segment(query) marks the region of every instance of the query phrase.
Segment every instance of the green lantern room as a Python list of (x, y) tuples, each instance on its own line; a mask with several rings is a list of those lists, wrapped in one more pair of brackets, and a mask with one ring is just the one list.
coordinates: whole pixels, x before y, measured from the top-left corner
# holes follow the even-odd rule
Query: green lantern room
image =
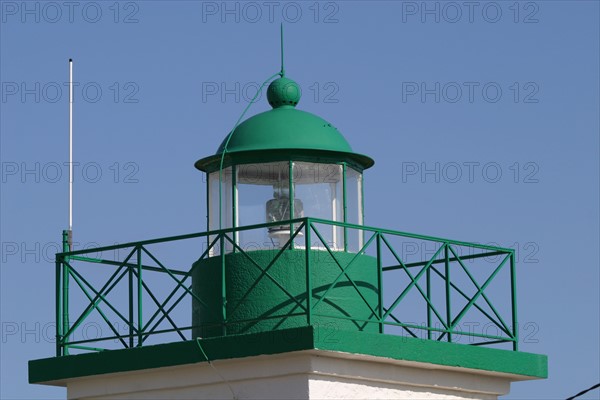
[[(364, 234), (343, 224), (359, 226), (363, 223), (362, 173), (374, 163), (371, 158), (354, 152), (342, 135), (332, 124), (318, 116), (296, 109), (302, 91), (294, 81), (284, 76), (272, 81), (267, 90), (267, 97), (272, 110), (251, 117), (238, 126), (226, 137), (215, 155), (200, 160), (194, 165), (207, 174), (208, 227), (211, 232), (246, 227), (221, 237), (210, 234), (207, 239), (209, 257), (194, 264), (194, 290), (203, 300), (195, 303), (193, 324), (201, 329), (194, 336), (257, 332), (306, 325), (307, 317), (301, 312), (306, 302), (321, 303), (320, 311), (343, 318), (336, 320), (316, 314), (311, 322), (332, 322), (351, 330), (378, 331), (379, 327), (368, 322), (377, 306), (379, 287), (376, 258), (358, 253), (364, 244)], [(340, 272), (336, 260), (344, 264), (353, 263), (353, 269), (344, 273), (353, 283), (339, 282), (331, 289), (328, 285), (335, 281)], [(213, 290), (217, 281), (225, 288), (226, 304), (219, 316), (210, 310), (219, 310), (221, 292)], [(308, 299), (307, 274), (311, 274), (313, 296)], [(306, 229), (305, 217), (314, 218), (315, 230)], [(221, 258), (214, 256), (224, 251), (224, 272)], [(362, 287), (361, 295), (357, 297), (354, 286)], [(322, 303), (321, 296), (326, 293), (331, 297)], [(257, 229), (247, 229), (258, 225), (266, 225)], [(268, 271), (262, 269), (259, 265), (268, 265)], [(285, 280), (285, 288), (277, 282)], [(261, 279), (264, 275), (275, 279)]]

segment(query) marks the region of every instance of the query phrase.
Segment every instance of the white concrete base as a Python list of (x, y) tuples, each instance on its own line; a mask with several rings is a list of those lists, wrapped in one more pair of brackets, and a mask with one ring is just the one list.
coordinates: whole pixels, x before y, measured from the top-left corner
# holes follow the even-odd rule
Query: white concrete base
[(511, 381), (523, 380), (523, 376), (489, 372), (421, 363), (394, 360), (386, 358), (318, 350), (307, 350), (276, 355), (251, 357), (216, 361), (211, 366), (207, 363), (200, 363), (71, 379), (56, 383), (67, 386), (68, 399), (396, 399), (496, 399), (500, 395), (508, 393)]

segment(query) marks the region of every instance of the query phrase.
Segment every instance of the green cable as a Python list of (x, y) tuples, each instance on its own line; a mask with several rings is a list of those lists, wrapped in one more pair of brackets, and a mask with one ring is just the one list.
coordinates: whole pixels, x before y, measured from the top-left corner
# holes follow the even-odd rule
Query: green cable
[(234, 132), (250, 107), (256, 100), (258, 96), (262, 91), (263, 87), (274, 78), (277, 76), (283, 77), (285, 76), (284, 63), (284, 55), (283, 32), (283, 23), (280, 24), (280, 39), (281, 61), (281, 69), (279, 73), (274, 74), (265, 80), (257, 91), (255, 95), (245, 109), (228, 135), (225, 142), (221, 157), (219, 171), (219, 230), (222, 230), (222, 173), (225, 155), (227, 151), (227, 147)]
[(208, 357), (202, 346), (200, 342), (200, 337), (197, 337), (196, 340), (196, 342), (200, 350), (207, 361), (208, 363), (212, 363), (211, 362)]
[(229, 382), (219, 372), (208, 357), (200, 342), (201, 338), (197, 336), (196, 341), (198, 347), (202, 353), (209, 365), (226, 385), (231, 393), (234, 400), (238, 399)]
[(283, 77), (283, 68), (282, 71), (274, 74), (265, 80), (257, 91), (255, 95), (245, 109), (241, 115), (238, 119), (233, 128), (228, 135), (225, 142), (221, 157), (219, 171), (219, 230), (223, 229), (222, 228), (222, 175), (224, 160), (225, 155), (227, 151), (227, 147), (235, 130), (238, 126), (248, 110), (251, 106), (256, 100), (259, 94), (261, 93), (264, 86), (277, 76)]

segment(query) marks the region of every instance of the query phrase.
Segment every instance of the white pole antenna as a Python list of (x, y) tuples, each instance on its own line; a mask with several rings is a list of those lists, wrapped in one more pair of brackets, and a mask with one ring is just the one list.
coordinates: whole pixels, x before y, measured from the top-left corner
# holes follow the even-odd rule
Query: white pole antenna
[(73, 60), (69, 58), (69, 237), (70, 246), (72, 243), (72, 232), (73, 220), (72, 216), (73, 200)]

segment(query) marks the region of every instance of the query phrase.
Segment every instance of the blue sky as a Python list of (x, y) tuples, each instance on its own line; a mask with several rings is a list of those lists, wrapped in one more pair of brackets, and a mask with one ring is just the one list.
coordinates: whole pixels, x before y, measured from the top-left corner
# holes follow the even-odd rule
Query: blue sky
[[(256, 85), (279, 69), (279, 22), (285, 22), (286, 71), (304, 90), (298, 107), (331, 121), (346, 137), (355, 151), (374, 157), (376, 165), (365, 173), (365, 221), (368, 225), (515, 248), (519, 254), (518, 271), (519, 320), (528, 326), (520, 350), (549, 355), (549, 379), (514, 384), (508, 399), (565, 398), (599, 381), (599, 108), (599, 4), (595, 1), (469, 2), (395, 2), (389, 1), (287, 2), (134, 1), (130, 2), (24, 2), (1, 1), (0, 47), (2, 188), (1, 193), (2, 266), (1, 271), (1, 398), (65, 398), (64, 389), (27, 385), (27, 361), (53, 355), (54, 284), (53, 256), (67, 223), (68, 97), (68, 58), (75, 59), (75, 156), (81, 167), (75, 171), (74, 239), (82, 246), (102, 245), (205, 230), (205, 185), (201, 173), (192, 167), (195, 160), (213, 153), (255, 92)], [(263, 96), (249, 111), (250, 116), (269, 108)], [(598, 390), (584, 398), (598, 398)]]

